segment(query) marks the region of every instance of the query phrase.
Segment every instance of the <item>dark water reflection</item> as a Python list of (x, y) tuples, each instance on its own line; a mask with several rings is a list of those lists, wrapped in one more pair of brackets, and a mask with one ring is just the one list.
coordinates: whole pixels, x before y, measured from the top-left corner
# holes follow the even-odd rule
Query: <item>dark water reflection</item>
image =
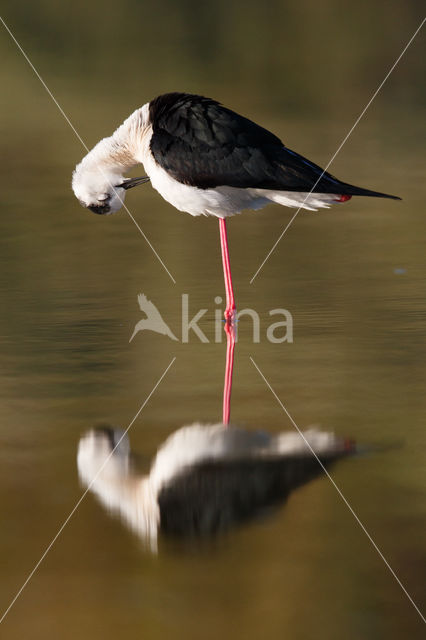
[(333, 434), (311, 429), (300, 435), (294, 432), (285, 432), (272, 437), (264, 431), (250, 431), (220, 423), (215, 425), (194, 424), (177, 430), (161, 445), (147, 474), (136, 473), (132, 463), (129, 439), (126, 432), (106, 426), (88, 432), (80, 439), (77, 458), (79, 475), (83, 486), (96, 495), (109, 512), (119, 514), (124, 522), (156, 553), (159, 534), (186, 539), (210, 538), (257, 517), (268, 509), (283, 502), (293, 490), (319, 475), (332, 463), (355, 452), (355, 445), (346, 439), (336, 438)]
[[(75, 448), (82, 434), (96, 422), (128, 425), (173, 357), (177, 360), (131, 429), (132, 446), (149, 466), (160, 443), (181, 426), (195, 420), (216, 424), (221, 414), (224, 344), (214, 344), (214, 296), (224, 295), (216, 220), (197, 220), (173, 210), (148, 187), (129, 193), (126, 203), (176, 279), (174, 286), (125, 213), (103, 220), (79, 208), (70, 189), (70, 171), (83, 154), (80, 145), (10, 40), (0, 40), (2, 99), (2, 214), (0, 218), (1, 286), (0, 484), (3, 524), (0, 531), (1, 601), (6, 607), (82, 493), (75, 471)], [(266, 323), (270, 308), (285, 307), (294, 317), (294, 344), (251, 343), (251, 323), (240, 321), (232, 419), (251, 431), (265, 425), (273, 435), (292, 427), (251, 363), (252, 355), (299, 426), (321, 423), (323, 428), (365, 443), (405, 440), (402, 449), (337, 465), (331, 473), (418, 605), (424, 604), (425, 512), (425, 303), (424, 126), (425, 71), (419, 36), (331, 167), (339, 178), (402, 196), (402, 203), (355, 199), (340, 208), (299, 216), (253, 285), (250, 279), (292, 214), (279, 206), (230, 220), (229, 239), (238, 308), (255, 308)], [(123, 3), (114, 11), (78, 1), (69, 6), (48, 1), (25, 7), (10, 3), (2, 13), (89, 146), (108, 133), (134, 109), (160, 92), (179, 88), (212, 96), (275, 131), (291, 147), (324, 166), (420, 21), (419, 2), (358, 5), (349, 2), (227, 3), (194, 7), (194, 2)], [(210, 551), (187, 558), (168, 540), (157, 557), (143, 552), (139, 540), (89, 499), (85, 500), (2, 625), (7, 638), (34, 638), (104, 638), (141, 634), (147, 638), (333, 638), (421, 638), (421, 620), (325, 478), (296, 491), (273, 517), (221, 538)], [(204, 328), (210, 342), (202, 345), (194, 336), (187, 345), (146, 331), (128, 342), (140, 314), (136, 296), (142, 292), (154, 301), (176, 336), (181, 336), (181, 293), (188, 293), (192, 310), (208, 308)]]

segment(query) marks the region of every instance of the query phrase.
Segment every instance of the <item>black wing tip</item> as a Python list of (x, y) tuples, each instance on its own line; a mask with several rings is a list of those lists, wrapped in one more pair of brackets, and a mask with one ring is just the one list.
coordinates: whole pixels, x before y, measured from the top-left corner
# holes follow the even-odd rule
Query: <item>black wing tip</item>
[(344, 184), (342, 187), (342, 195), (358, 196), (373, 197), (390, 199), (397, 200), (402, 200), (402, 198), (398, 196), (393, 195), (362, 188), (351, 185)]
[(368, 193), (364, 195), (369, 195), (373, 197), (378, 197), (396, 200), (402, 200), (402, 198), (398, 196), (394, 196), (394, 195), (377, 192), (371, 192), (373, 193)]

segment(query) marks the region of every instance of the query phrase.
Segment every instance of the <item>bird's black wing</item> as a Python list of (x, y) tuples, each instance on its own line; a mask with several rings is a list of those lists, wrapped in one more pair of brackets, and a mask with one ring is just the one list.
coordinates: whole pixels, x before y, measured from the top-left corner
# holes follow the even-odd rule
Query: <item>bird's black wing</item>
[(179, 182), (204, 189), (223, 186), (304, 192), (309, 192), (354, 195), (371, 195), (389, 197), (384, 194), (363, 189), (341, 182), (318, 166), (285, 147), (278, 137), (251, 121), (224, 107), (214, 100), (191, 94), (172, 93), (159, 96), (150, 103), (149, 110), (153, 131), (150, 148), (156, 162)]
[[(239, 524), (254, 518), (266, 509), (284, 502), (291, 491), (321, 474), (323, 470), (314, 456), (309, 454), (280, 457), (259, 457), (242, 460), (211, 460), (187, 468), (160, 491), (158, 498), (160, 513), (160, 528), (163, 533), (181, 537), (198, 537), (211, 536), (225, 531)], [(337, 450), (321, 457), (322, 461), (325, 466), (352, 452)]]

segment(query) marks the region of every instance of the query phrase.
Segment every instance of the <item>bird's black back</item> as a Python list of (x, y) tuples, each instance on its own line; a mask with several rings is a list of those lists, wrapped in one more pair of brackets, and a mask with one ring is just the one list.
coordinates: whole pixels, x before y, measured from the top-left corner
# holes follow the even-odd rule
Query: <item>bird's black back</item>
[(244, 117), (222, 106), (216, 101), (201, 96), (183, 93), (168, 93), (155, 98), (148, 106), (153, 131), (150, 148), (156, 162), (179, 182), (204, 189), (222, 186), (303, 192), (325, 193), (345, 195), (364, 195), (388, 197), (392, 196), (356, 187), (340, 181), (307, 159), (285, 147), (277, 136)]
[[(160, 527), (162, 532), (169, 535), (193, 538), (216, 535), (257, 516), (266, 509), (284, 502), (291, 491), (323, 473), (321, 466), (312, 454), (280, 457), (261, 457), (239, 460), (208, 460), (184, 470), (159, 492), (158, 499), (160, 514)], [(327, 466), (339, 458), (349, 455), (353, 452), (348, 449), (331, 452), (321, 457), (323, 464)]]

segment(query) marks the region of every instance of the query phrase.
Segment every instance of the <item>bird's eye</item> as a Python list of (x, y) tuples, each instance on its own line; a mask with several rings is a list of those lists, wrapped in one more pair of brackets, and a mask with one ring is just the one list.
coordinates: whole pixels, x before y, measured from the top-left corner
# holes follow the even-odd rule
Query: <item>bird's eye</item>
[(107, 193), (103, 193), (98, 196), (98, 201), (103, 202), (109, 199), (110, 197), (111, 196)]

